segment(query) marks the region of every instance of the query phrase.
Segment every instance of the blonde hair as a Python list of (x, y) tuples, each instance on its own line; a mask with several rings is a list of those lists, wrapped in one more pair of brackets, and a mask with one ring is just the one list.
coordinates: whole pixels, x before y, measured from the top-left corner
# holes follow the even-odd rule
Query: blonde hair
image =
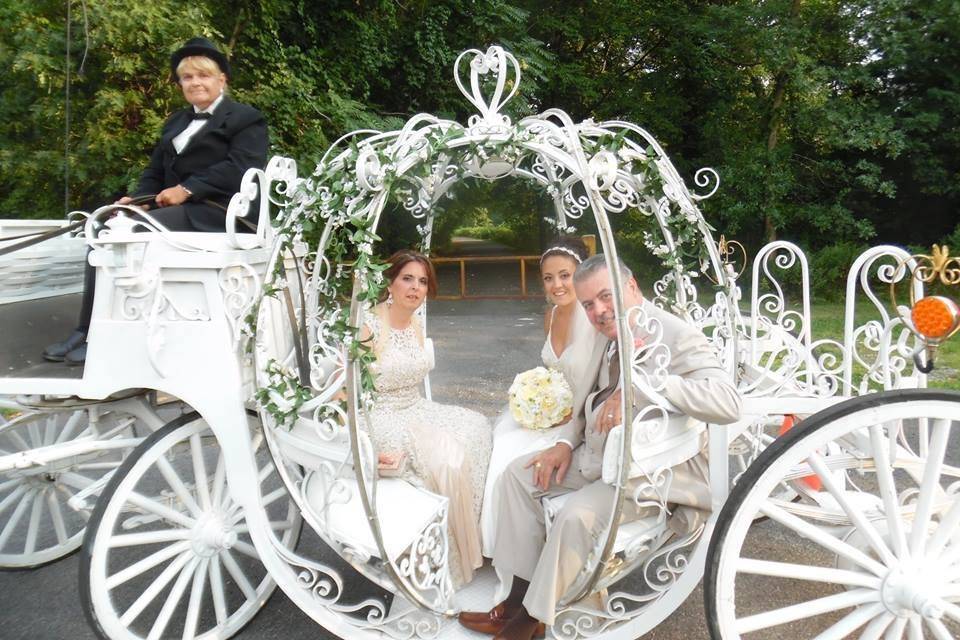
[(183, 72), (190, 70), (201, 72), (206, 72), (215, 76), (224, 73), (218, 64), (210, 58), (205, 56), (189, 56), (183, 58), (176, 67), (176, 73), (178, 80)]

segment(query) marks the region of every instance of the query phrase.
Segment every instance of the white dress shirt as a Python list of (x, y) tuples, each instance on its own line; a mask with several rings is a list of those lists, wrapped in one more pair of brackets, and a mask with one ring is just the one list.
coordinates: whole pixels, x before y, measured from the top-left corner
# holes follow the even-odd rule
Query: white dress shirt
[[(181, 153), (193, 136), (203, 127), (207, 124), (208, 120), (204, 119), (193, 119), (183, 131), (173, 138), (172, 142), (177, 153)], [(223, 92), (220, 96), (205, 109), (201, 110), (194, 107), (195, 113), (201, 113), (201, 112), (213, 114), (215, 110), (222, 101), (223, 97)]]

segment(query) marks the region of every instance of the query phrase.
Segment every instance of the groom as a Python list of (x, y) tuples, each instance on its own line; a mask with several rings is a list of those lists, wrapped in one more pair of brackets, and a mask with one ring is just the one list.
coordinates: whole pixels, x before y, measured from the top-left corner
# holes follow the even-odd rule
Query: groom
[[(558, 444), (530, 458), (523, 456), (510, 464), (496, 485), (499, 524), (494, 543), (493, 562), (499, 571), (515, 575), (508, 598), (487, 612), (462, 612), (458, 621), (467, 628), (496, 636), (494, 640), (527, 640), (544, 635), (545, 625), (553, 625), (557, 602), (589, 563), (588, 557), (604, 531), (612, 513), (615, 488), (600, 479), (604, 445), (608, 431), (619, 422), (619, 357), (617, 353), (617, 326), (611, 281), (603, 255), (596, 255), (583, 262), (574, 273), (574, 286), (579, 300), (595, 328), (610, 340), (606, 353), (599, 353), (597, 383), (584, 404), (584, 421), (570, 421), (561, 428)], [(630, 270), (620, 262), (624, 309), (641, 306), (647, 317), (655, 317), (663, 327), (662, 341), (670, 348), (671, 358), (663, 395), (682, 412), (708, 423), (725, 424), (737, 420), (740, 412), (740, 398), (703, 334), (678, 318), (645, 301)], [(541, 498), (570, 493), (547, 535)], [(651, 403), (637, 392), (634, 401), (636, 411)], [(699, 466), (702, 490), (688, 493), (706, 495), (706, 480)], [(689, 474), (686, 463), (674, 468), (680, 475)], [(625, 518), (637, 516), (625, 504)], [(693, 506), (708, 508), (708, 503)]]

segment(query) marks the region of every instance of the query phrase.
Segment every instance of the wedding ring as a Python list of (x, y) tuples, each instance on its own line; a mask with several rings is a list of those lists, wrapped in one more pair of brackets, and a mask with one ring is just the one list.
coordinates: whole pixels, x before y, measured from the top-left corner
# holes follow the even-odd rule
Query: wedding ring
[(614, 416), (614, 414), (612, 413), (608, 413), (607, 416), (609, 418), (613, 418)]
[(536, 462), (533, 467), (538, 469), (543, 465), (540, 462)]

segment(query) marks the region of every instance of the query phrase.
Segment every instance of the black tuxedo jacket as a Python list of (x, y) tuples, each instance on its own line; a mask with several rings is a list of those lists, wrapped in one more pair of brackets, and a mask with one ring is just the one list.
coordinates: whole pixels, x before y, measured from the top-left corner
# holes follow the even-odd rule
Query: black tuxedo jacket
[[(232, 195), (238, 191), (244, 174), (251, 167), (264, 168), (267, 160), (268, 136), (266, 121), (258, 110), (225, 96), (205, 125), (196, 132), (178, 155), (171, 141), (191, 123), (193, 106), (174, 112), (164, 124), (159, 142), (153, 150), (149, 165), (142, 174), (134, 196), (158, 193), (164, 189), (180, 184), (194, 194), (183, 205), (192, 225), (200, 231), (223, 232), (226, 208)], [(258, 208), (252, 207), (250, 222), (256, 225)], [(205, 199), (221, 205), (223, 209), (203, 203)]]

